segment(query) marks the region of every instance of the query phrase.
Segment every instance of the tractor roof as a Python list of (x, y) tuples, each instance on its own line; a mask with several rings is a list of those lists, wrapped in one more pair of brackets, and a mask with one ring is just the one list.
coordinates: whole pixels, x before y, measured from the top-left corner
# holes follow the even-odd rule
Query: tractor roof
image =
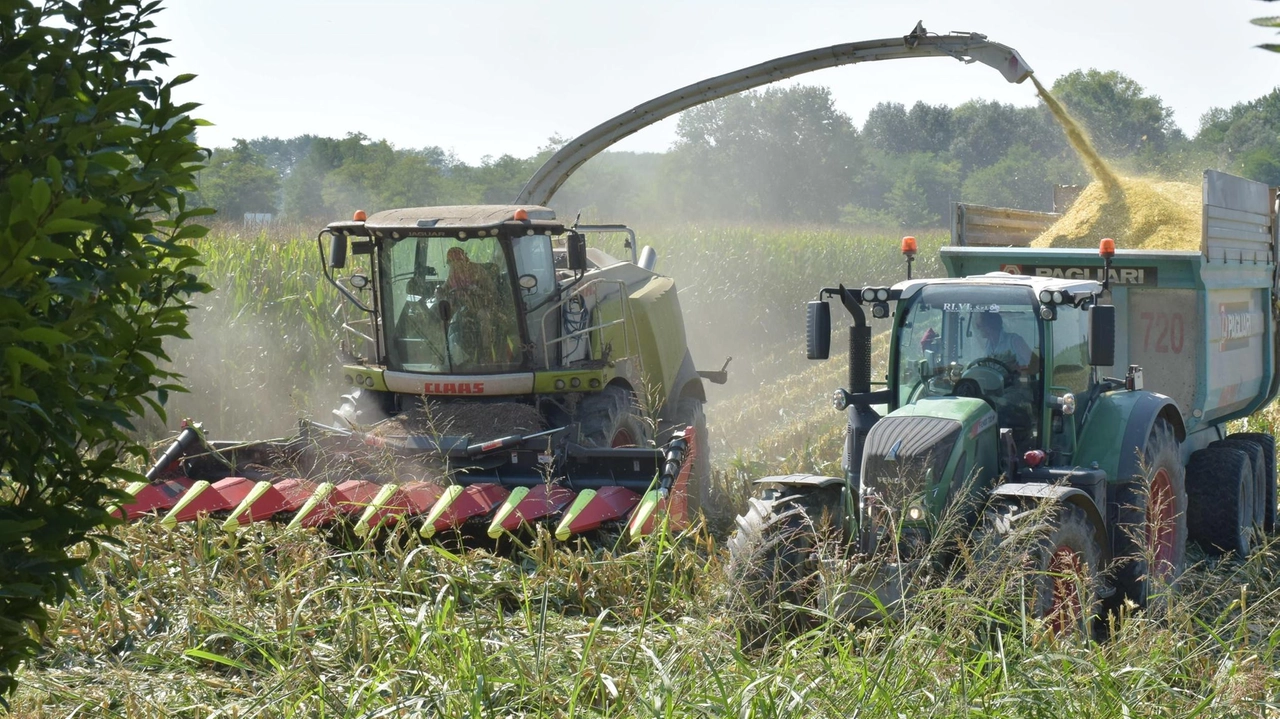
[(515, 220), (515, 214), (519, 209), (527, 212), (529, 226), (546, 230), (563, 231), (563, 224), (557, 221), (553, 210), (542, 206), (516, 205), (457, 205), (447, 206), (394, 209), (379, 212), (369, 216), (364, 226), (372, 231), (458, 228), (475, 229), (495, 227)]
[(1101, 291), (1101, 283), (1091, 280), (1067, 279), (1050, 277), (1015, 275), (1004, 272), (991, 272), (985, 274), (956, 278), (937, 278), (914, 280), (898, 283), (894, 289), (900, 289), (904, 298), (913, 295), (926, 285), (965, 285), (984, 284), (1027, 287), (1036, 295), (1042, 290), (1065, 291), (1075, 294), (1095, 294)]

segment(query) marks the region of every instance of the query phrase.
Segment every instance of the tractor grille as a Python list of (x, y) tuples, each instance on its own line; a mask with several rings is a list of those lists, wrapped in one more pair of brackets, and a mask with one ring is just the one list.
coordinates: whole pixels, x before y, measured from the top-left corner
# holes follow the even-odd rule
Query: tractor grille
[(927, 417), (885, 417), (873, 426), (868, 434), (862, 472), (862, 482), (869, 500), (873, 497), (876, 504), (891, 511), (900, 509), (924, 492), (926, 475), (932, 469), (934, 481), (939, 481), (963, 426), (956, 420)]

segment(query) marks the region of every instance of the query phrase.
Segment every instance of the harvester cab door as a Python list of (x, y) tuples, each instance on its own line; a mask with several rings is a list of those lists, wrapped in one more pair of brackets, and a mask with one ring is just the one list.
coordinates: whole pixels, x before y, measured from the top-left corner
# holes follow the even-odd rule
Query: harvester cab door
[[(551, 237), (545, 234), (517, 235), (511, 239), (511, 248), (520, 296), (520, 310), (526, 326), (530, 343), (535, 348), (544, 347), (547, 341), (556, 338), (560, 322), (542, 322), (547, 314), (557, 312), (551, 305), (557, 294), (555, 263)], [(534, 352), (534, 361), (539, 365), (543, 363), (541, 350)]]

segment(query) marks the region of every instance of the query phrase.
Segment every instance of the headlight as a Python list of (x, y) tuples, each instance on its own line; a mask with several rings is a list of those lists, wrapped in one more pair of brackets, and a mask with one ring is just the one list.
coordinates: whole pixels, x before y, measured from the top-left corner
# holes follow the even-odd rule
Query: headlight
[(844, 410), (849, 406), (849, 394), (843, 389), (838, 389), (833, 393), (832, 400), (833, 407), (840, 412)]

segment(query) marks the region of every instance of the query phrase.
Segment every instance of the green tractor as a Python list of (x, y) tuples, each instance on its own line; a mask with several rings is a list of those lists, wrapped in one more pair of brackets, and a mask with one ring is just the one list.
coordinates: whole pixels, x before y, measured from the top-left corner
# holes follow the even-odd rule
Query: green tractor
[[(1144, 607), (1181, 572), (1188, 540), (1213, 551), (1246, 556), (1262, 533), (1274, 529), (1276, 512), (1275, 439), (1263, 433), (1227, 434), (1226, 424), (1265, 407), (1280, 389), (1275, 307), (1277, 238), (1273, 189), (1211, 170), (1205, 173), (1205, 232), (1199, 252), (1115, 251), (1113, 240), (1103, 239), (1098, 253), (1087, 250), (952, 246), (941, 250), (949, 278), (908, 280), (889, 287), (824, 287), (808, 308), (808, 357), (823, 360), (830, 354), (830, 298), (837, 298), (851, 317), (849, 386), (835, 391), (834, 405), (848, 414), (842, 477), (798, 475), (763, 478), (730, 543), (730, 573), (747, 598), (768, 613), (781, 602), (862, 616), (893, 609), (917, 588), (912, 580), (951, 571), (964, 541), (970, 558), (1015, 557), (1036, 574), (1027, 599), (1032, 614), (1056, 620), (1069, 616), (1086, 623), (1126, 599)], [(887, 382), (873, 389), (869, 314), (890, 323)], [(1002, 546), (1035, 534), (1029, 552), (1000, 554)], [(841, 564), (823, 557), (843, 557), (844, 577), (826, 571)], [(904, 241), (904, 253), (914, 258), (914, 241)]]

